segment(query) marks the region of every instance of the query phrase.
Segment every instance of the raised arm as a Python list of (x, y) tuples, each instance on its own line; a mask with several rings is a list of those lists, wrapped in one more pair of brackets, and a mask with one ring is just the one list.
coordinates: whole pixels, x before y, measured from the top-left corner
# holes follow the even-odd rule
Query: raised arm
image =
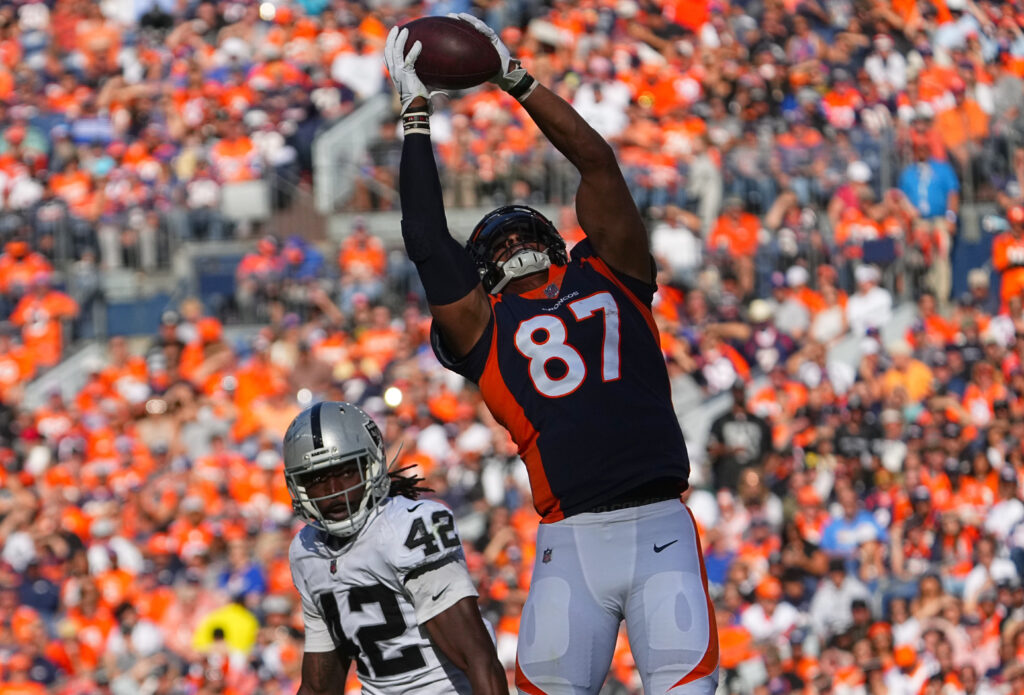
[(580, 224), (598, 255), (616, 270), (646, 282), (653, 282), (654, 274), (647, 231), (620, 169), (612, 148), (567, 102), (534, 80), (509, 53), (507, 48), (493, 30), (472, 15), (463, 13), (456, 16), (470, 24), (490, 40), (501, 57), (503, 72), (491, 80), (519, 101), (550, 142), (577, 168), (581, 177), (576, 199), (577, 216)]
[(472, 692), (476, 695), (507, 695), (508, 687), (503, 668), (498, 660), (492, 640), (486, 629), (475, 597), (469, 596), (462, 599), (424, 624), (434, 644), (452, 663), (465, 672), (470, 681)]
[(490, 320), (490, 304), (483, 290), (476, 268), (466, 250), (451, 237), (447, 227), (441, 187), (430, 138), (429, 121), (430, 108), (428, 91), (416, 75), (413, 65), (422, 47), (417, 41), (406, 55), (404, 50), (409, 31), (394, 27), (389, 34), (385, 51), (385, 60), (401, 102), (404, 138), (399, 177), (403, 240), (409, 257), (415, 264), (425, 290), (431, 313), (448, 350), (457, 358), (465, 356), (479, 340)]
[(611, 146), (565, 101), (544, 86), (540, 85), (521, 103), (548, 139), (579, 171), (581, 178), (576, 197), (577, 216), (580, 224), (599, 256), (615, 269), (646, 282), (653, 282), (653, 272), (647, 231), (626, 183)]

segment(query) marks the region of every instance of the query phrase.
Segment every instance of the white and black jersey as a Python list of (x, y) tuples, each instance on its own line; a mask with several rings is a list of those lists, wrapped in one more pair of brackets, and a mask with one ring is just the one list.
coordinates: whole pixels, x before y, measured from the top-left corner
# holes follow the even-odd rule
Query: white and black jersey
[(428, 695), (471, 692), (467, 676), (433, 647), (424, 624), (465, 597), (478, 595), (467, 571), (452, 512), (437, 501), (393, 497), (383, 502), (367, 525), (354, 537), (344, 542), (308, 525), (294, 537), (290, 549), (290, 569), (302, 600), (306, 652), (326, 652), (338, 649), (354, 660), (364, 692), (373, 694), (414, 693)]

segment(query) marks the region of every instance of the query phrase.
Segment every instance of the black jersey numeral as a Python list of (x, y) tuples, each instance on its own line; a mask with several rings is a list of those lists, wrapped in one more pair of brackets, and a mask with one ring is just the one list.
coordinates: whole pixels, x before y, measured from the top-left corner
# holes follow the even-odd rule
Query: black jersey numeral
[(319, 595), (319, 600), (321, 612), (337, 650), (341, 652), (346, 659), (355, 660), (358, 673), (363, 676), (370, 676), (364, 661), (360, 658), (360, 649), (345, 633), (342, 627), (340, 613), (336, 597), (333, 592), (326, 592)]
[(405, 541), (405, 546), (411, 550), (423, 546), (425, 554), (429, 556), (438, 552), (440, 549), (433, 534), (429, 532), (422, 518), (414, 519), (409, 533)]
[(435, 525), (440, 541), (445, 548), (451, 548), (460, 547), (461, 543), (455, 531), (453, 514), (445, 510), (439, 510), (432, 515), (431, 520)]
[(446, 510), (437, 510), (431, 517), (431, 521), (434, 527), (434, 532), (429, 531), (422, 517), (413, 520), (409, 533), (405, 541), (405, 546), (412, 550), (423, 546), (425, 555), (429, 556), (438, 553), (441, 549), (437, 541), (446, 549), (460, 547), (461, 543), (455, 530), (454, 516)]
[(381, 624), (365, 626), (357, 630), (356, 637), (374, 672), (377, 677), (390, 677), (425, 667), (426, 663), (420, 648), (413, 644), (401, 649), (398, 655), (389, 659), (385, 659), (378, 643), (401, 636), (406, 632), (407, 627), (395, 594), (385, 586), (379, 584), (374, 586), (353, 588), (349, 592), (349, 607), (352, 612), (361, 611), (364, 606), (375, 603), (380, 606), (385, 622)]
[(366, 587), (355, 587), (348, 592), (348, 603), (350, 612), (361, 612), (367, 605), (379, 604), (384, 619), (383, 623), (364, 626), (355, 632), (356, 642), (349, 638), (342, 628), (340, 612), (335, 594), (331, 592), (320, 593), (319, 600), (321, 611), (337, 649), (348, 659), (355, 660), (358, 674), (365, 677), (391, 677), (425, 667), (426, 662), (419, 646), (411, 645), (404, 647), (397, 656), (388, 659), (384, 657), (379, 643), (404, 635), (407, 627), (395, 594), (382, 584)]

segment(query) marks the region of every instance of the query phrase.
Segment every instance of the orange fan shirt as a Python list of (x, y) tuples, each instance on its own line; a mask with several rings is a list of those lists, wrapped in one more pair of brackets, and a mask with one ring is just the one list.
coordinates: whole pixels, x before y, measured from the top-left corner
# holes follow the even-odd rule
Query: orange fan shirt
[(1004, 306), (1011, 297), (1019, 295), (1024, 288), (1024, 235), (1018, 236), (1010, 232), (1005, 232), (998, 235), (993, 242), (992, 258), (995, 269), (1001, 272), (1002, 276), (1001, 296)]
[(720, 216), (708, 240), (708, 246), (712, 252), (721, 251), (727, 251), (731, 255), (751, 257), (755, 255), (758, 245), (758, 234), (761, 228), (761, 222), (756, 215), (748, 213), (743, 213), (736, 219), (729, 215)]
[(10, 318), (14, 324), (22, 327), (22, 337), (25, 348), (34, 356), (36, 365), (49, 367), (58, 363), (62, 353), (63, 341), (61, 320), (75, 316), (78, 311), (78, 305), (69, 295), (53, 290), (40, 297), (34, 294), (27, 295), (20, 300)]
[(366, 237), (363, 241), (350, 236), (342, 242), (338, 258), (338, 264), (342, 274), (361, 273), (367, 273), (373, 277), (383, 277), (386, 267), (386, 256), (384, 248), (380, 240), (375, 237)]

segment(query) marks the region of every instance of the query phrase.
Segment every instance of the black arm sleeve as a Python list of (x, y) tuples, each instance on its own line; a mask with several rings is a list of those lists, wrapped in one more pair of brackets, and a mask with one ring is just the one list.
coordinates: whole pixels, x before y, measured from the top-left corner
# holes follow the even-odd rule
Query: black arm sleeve
[(448, 232), (440, 182), (429, 136), (424, 134), (407, 134), (404, 140), (399, 175), (399, 188), (402, 212), (402, 235), (409, 258), (414, 262), (424, 287), (428, 303), (435, 305), (451, 304), (469, 294), (480, 281), (478, 271), (468, 254)]

